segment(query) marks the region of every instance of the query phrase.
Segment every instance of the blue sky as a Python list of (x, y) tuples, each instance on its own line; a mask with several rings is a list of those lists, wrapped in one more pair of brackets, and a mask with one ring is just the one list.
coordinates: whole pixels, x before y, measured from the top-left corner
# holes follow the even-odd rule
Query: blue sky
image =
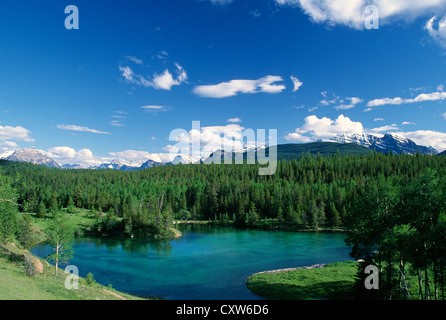
[[(307, 142), (330, 137), (346, 130), (376, 134), (395, 132), (424, 145), (431, 145), (441, 151), (446, 150), (446, 90), (446, 0), (417, 1), (383, 0), (340, 0), (335, 4), (327, 0), (213, 0), (78, 1), (45, 0), (41, 1), (1, 1), (0, 8), (0, 152), (6, 154), (18, 148), (34, 146), (44, 151), (61, 163), (79, 163), (90, 165), (115, 159), (136, 162), (149, 159), (162, 160), (175, 150), (176, 140), (169, 141), (170, 131), (180, 128), (191, 134), (192, 121), (200, 121), (202, 128), (198, 135), (213, 148), (223, 131), (236, 132), (246, 129), (278, 129), (278, 143)], [(76, 5), (79, 11), (79, 29), (67, 30), (64, 25), (67, 5)], [(379, 10), (379, 29), (364, 28), (367, 17), (364, 11), (368, 4)]]

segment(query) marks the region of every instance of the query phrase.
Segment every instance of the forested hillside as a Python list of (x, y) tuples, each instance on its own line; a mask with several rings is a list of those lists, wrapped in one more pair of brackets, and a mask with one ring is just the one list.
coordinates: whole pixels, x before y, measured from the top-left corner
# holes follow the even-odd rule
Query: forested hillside
[[(87, 209), (97, 217), (95, 228), (103, 232), (138, 237), (153, 236), (166, 237), (175, 219), (189, 219), (208, 220), (225, 223), (230, 222), (240, 227), (286, 228), (290, 229), (343, 228), (348, 231), (347, 244), (352, 248), (351, 257), (365, 261), (359, 265), (355, 294), (357, 298), (402, 299), (415, 298), (419, 299), (444, 298), (446, 277), (446, 157), (423, 155), (386, 155), (374, 152), (368, 155), (334, 155), (326, 157), (307, 155), (300, 160), (279, 161), (276, 175), (260, 177), (257, 165), (187, 165), (163, 166), (132, 172), (109, 170), (61, 170), (23, 163), (0, 162), (1, 189), (3, 196), (0, 235), (3, 240), (11, 236), (17, 201), (20, 211), (35, 213), (39, 217), (53, 217), (63, 208), (76, 215), (77, 208)], [(368, 291), (364, 289), (365, 274), (364, 267), (376, 265), (382, 278), (379, 291)]]
[(423, 155), (408, 156), (373, 153), (369, 155), (356, 156), (336, 154), (328, 157), (306, 155), (302, 160), (279, 161), (277, 173), (271, 176), (258, 176), (258, 165), (182, 165), (157, 167), (135, 172), (127, 172), (108, 170), (61, 170), (21, 163), (1, 161), (0, 168), (3, 174), (14, 178), (21, 210), (42, 214), (62, 207), (91, 209), (120, 217), (136, 227), (135, 221), (144, 221), (151, 217), (167, 223), (172, 219), (233, 220), (240, 226), (254, 225), (261, 219), (275, 219), (300, 228), (335, 227), (343, 226), (352, 201), (363, 186), (380, 175), (404, 185), (416, 177), (426, 168), (436, 169), (440, 175), (444, 175), (446, 158)]

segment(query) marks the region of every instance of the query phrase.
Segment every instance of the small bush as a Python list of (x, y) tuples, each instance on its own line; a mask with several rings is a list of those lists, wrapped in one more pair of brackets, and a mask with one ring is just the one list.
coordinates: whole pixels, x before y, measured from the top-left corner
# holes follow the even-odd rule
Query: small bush
[(24, 259), (24, 269), (27, 276), (32, 277), (36, 276), (38, 272), (32, 260), (29, 256), (25, 256)]
[(96, 282), (94, 278), (94, 274), (90, 272), (90, 273), (87, 274), (86, 279), (86, 283), (89, 285), (91, 285), (95, 283)]

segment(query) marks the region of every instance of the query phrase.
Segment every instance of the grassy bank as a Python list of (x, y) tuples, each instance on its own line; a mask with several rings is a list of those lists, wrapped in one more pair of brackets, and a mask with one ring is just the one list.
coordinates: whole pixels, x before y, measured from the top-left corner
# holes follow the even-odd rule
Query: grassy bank
[(352, 288), (354, 281), (354, 277), (357, 271), (357, 263), (349, 261), (328, 264), (323, 268), (303, 269), (273, 273), (261, 273), (253, 275), (246, 280), (247, 286), (253, 293), (268, 299), (279, 300), (313, 300), (318, 299), (341, 300), (352, 299)]
[(95, 282), (91, 282), (84, 278), (79, 278), (79, 289), (68, 290), (65, 286), (65, 280), (67, 275), (61, 269), (57, 277), (55, 275), (55, 269), (53, 265), (48, 264), (44, 261), (33, 256), (33, 259), (37, 259), (43, 267), (43, 271), (33, 276), (27, 275), (24, 267), (25, 263), (24, 258), (29, 253), (16, 247), (12, 244), (0, 245), (0, 300), (140, 300), (141, 298), (116, 291), (110, 287), (106, 287)]
[[(12, 238), (12, 242), (4, 244), (0, 244), (0, 300), (141, 300), (142, 298), (119, 292), (113, 289), (111, 284), (102, 285), (94, 281), (90, 281), (84, 278), (79, 277), (79, 289), (71, 290), (66, 289), (65, 282), (67, 276), (63, 269), (59, 269), (59, 274), (55, 277), (55, 267), (44, 260), (33, 255), (29, 252), (20, 248), (16, 241)], [(76, 235), (81, 236), (87, 234), (92, 225), (96, 222), (89, 210), (79, 210), (75, 213), (67, 213), (64, 209), (64, 214), (68, 222), (75, 231)], [(46, 240), (46, 236), (45, 232), (52, 218), (38, 218), (33, 214), (22, 213), (30, 216), (32, 219), (32, 229), (38, 243)], [(27, 256), (29, 261), (33, 262), (34, 266), (38, 265), (38, 272), (32, 276), (27, 275), (26, 270), (27, 263), (26, 260)], [(176, 236), (181, 236), (181, 234), (172, 228), (171, 233)]]

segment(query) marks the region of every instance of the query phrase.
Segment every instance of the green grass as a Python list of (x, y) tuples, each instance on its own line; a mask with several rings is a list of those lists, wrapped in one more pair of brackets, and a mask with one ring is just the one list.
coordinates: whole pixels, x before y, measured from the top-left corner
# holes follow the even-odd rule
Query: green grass
[(319, 299), (340, 300), (352, 299), (352, 289), (354, 282), (354, 277), (357, 272), (357, 263), (352, 261), (341, 262), (329, 264), (323, 268), (311, 269), (302, 269), (291, 271), (271, 274), (267, 273), (256, 274), (250, 277), (246, 281), (247, 287), (254, 293), (267, 299), (280, 300), (315, 300)]
[[(108, 287), (103, 286), (97, 283), (90, 284), (83, 278), (79, 278), (79, 289), (69, 290), (65, 288), (65, 280), (67, 275), (61, 269), (57, 277), (55, 275), (55, 268), (40, 259), (44, 266), (44, 272), (33, 277), (27, 276), (24, 271), (23, 264), (17, 256), (23, 254), (23, 251), (10, 245), (2, 245), (0, 249), (0, 300), (122, 300), (122, 298), (129, 300), (140, 300), (140, 298), (127, 294), (118, 292)], [(11, 259), (11, 257), (16, 257), (16, 259)]]
[[(59, 274), (55, 277), (55, 267), (42, 259), (35, 257), (41, 261), (44, 267), (44, 272), (33, 277), (27, 276), (25, 272), (23, 258), (24, 254), (30, 255), (30, 253), (15, 246), (8, 244), (0, 244), (0, 300), (122, 300), (122, 298), (129, 300), (142, 300), (142, 298), (119, 292), (113, 289), (109, 286), (104, 286), (95, 282), (90, 284), (83, 278), (79, 277), (79, 289), (68, 290), (65, 286), (65, 280), (67, 276), (64, 272), (64, 270), (59, 268)], [(87, 210), (79, 210), (75, 213), (67, 213), (63, 210), (69, 222), (79, 234), (83, 234), (86, 229), (96, 221), (92, 217), (91, 212)], [(38, 241), (45, 241), (46, 237), (45, 230), (48, 226), (51, 220), (51, 214), (46, 218), (38, 218), (33, 214), (29, 214), (32, 218), (32, 223), (33, 229)]]
[[(72, 225), (73, 229), (83, 234), (88, 227), (94, 224), (95, 220), (92, 216), (91, 211), (81, 209), (77, 209), (77, 213), (67, 213), (65, 208), (61, 211), (67, 219), (68, 223)], [(45, 229), (48, 228), (49, 224), (51, 221), (51, 214), (47, 214), (47, 218), (39, 218), (33, 213), (23, 213), (32, 216), (32, 223), (34, 231), (37, 235), (39, 240), (43, 240), (45, 237)]]

